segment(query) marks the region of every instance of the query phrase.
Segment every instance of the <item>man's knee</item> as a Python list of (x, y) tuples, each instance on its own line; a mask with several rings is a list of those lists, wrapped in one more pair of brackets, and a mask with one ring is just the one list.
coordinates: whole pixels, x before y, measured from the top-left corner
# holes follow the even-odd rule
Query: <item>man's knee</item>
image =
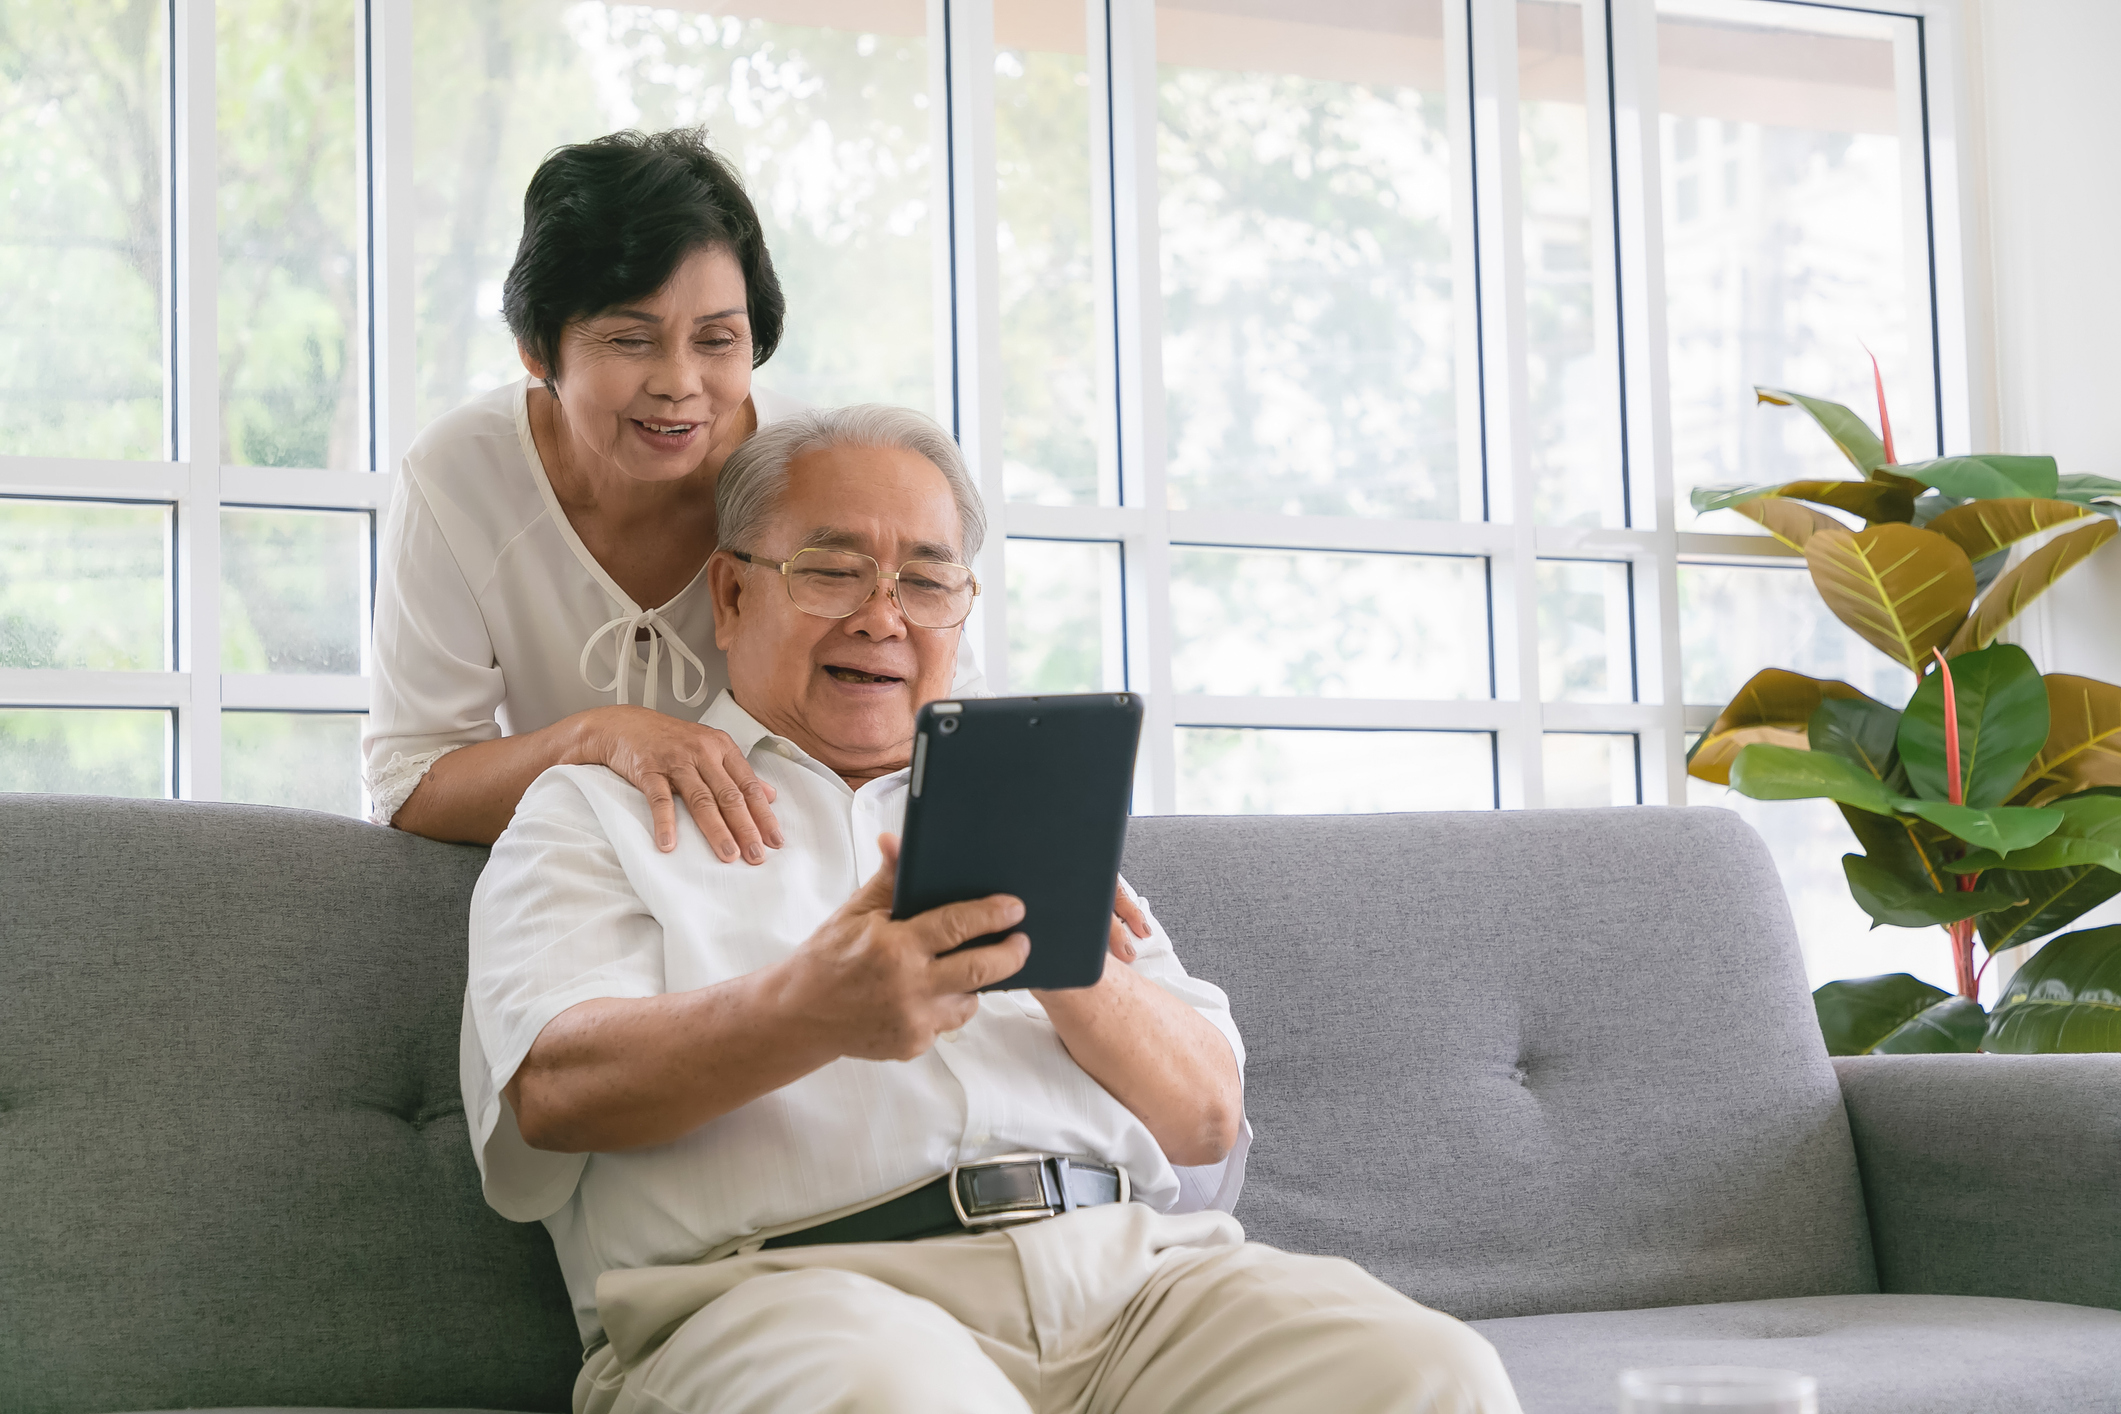
[(1320, 1287), (1337, 1294), (1337, 1299), (1322, 1301), (1319, 1315), (1345, 1331), (1341, 1338), (1326, 1342), (1350, 1407), (1434, 1411), (1438, 1414), (1502, 1414), (1518, 1407), (1499, 1355), (1485, 1338), (1458, 1319), (1415, 1302), (1354, 1263), (1332, 1258), (1307, 1257)]
[(691, 1317), (627, 1381), (640, 1407), (680, 1414), (716, 1414), (801, 1408), (857, 1414), (896, 1414), (900, 1411), (1005, 1410), (1025, 1408), (1021, 1398), (961, 1325), (932, 1303), (855, 1273), (818, 1268), (766, 1274), (744, 1281)]
[(1219, 1346), (1225, 1378), (1209, 1377), (1224, 1396), (1242, 1391), (1257, 1408), (1332, 1408), (1373, 1411), (1420, 1411), (1424, 1414), (1515, 1414), (1518, 1407), (1499, 1357), (1486, 1340), (1459, 1320), (1410, 1300), (1354, 1263), (1249, 1244), (1218, 1273), (1204, 1267), (1197, 1275), (1216, 1290), (1199, 1302), (1185, 1346)]

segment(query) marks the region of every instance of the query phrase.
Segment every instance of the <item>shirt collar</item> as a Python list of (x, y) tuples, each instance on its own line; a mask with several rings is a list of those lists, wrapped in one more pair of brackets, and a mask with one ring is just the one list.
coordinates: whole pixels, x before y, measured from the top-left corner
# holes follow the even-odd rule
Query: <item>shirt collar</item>
[[(823, 777), (851, 795), (855, 793), (836, 772), (810, 755), (794, 742), (773, 733), (736, 702), (730, 690), (724, 688), (701, 719), (701, 724), (724, 731), (748, 760), (762, 745)], [(907, 778), (911, 770), (904, 769), (865, 783), (869, 787)]]
[(775, 736), (736, 702), (731, 692), (725, 688), (717, 697), (700, 720), (702, 724), (725, 732), (747, 758), (762, 740), (771, 739), (799, 752), (793, 743)]

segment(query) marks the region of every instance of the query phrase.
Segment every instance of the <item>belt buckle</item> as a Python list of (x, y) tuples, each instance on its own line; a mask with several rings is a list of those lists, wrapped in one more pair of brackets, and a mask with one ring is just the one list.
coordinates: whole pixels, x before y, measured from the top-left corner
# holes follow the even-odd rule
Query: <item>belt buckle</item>
[[(1074, 1210), (1077, 1205), (1068, 1185), (1069, 1158), (1034, 1152), (1020, 1152), (953, 1166), (949, 1174), (948, 1193), (955, 1216), (967, 1231), (982, 1232), (1051, 1218)], [(982, 1174), (997, 1174), (1010, 1169), (1022, 1170), (987, 1194), (978, 1193)], [(1128, 1202), (1130, 1185), (1124, 1167), (1112, 1165), (1119, 1186), (1118, 1201)], [(1107, 1165), (1093, 1165), (1102, 1171)]]

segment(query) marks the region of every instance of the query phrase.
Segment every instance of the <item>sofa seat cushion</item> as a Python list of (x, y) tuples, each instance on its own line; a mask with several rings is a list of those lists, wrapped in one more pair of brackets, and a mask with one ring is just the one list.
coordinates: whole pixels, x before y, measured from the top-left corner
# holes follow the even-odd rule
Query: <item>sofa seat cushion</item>
[(1729, 1365), (1789, 1369), (1817, 1377), (1823, 1414), (2121, 1414), (2121, 1311), (2015, 1299), (1912, 1295), (1849, 1295), (1491, 1319), (1472, 1323), (1500, 1352), (1527, 1414), (1610, 1414), (1617, 1401), (1617, 1373), (1626, 1368), (1701, 1365)]

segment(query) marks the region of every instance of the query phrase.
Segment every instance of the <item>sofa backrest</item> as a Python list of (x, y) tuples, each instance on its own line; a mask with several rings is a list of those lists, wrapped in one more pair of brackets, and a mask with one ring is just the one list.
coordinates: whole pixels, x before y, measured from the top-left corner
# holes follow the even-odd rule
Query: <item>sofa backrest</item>
[(226, 1406), (361, 1406), (565, 1410), (580, 1345), (544, 1227), (506, 1223), (482, 1202), (459, 1096), (457, 1057), (468, 901), (486, 852), (294, 810), (0, 795), (0, 1372), (0, 1412), (15, 1414)]
[[(457, 1086), (466, 907), (486, 853), (301, 811), (0, 794), (0, 1414), (277, 1405), (563, 1409), (578, 1343), (547, 1233), (498, 1219), (481, 1201)], [(1291, 819), (1137, 819), (1126, 863), (1194, 971), (1228, 989), (1248, 1043), (1247, 1107), (1258, 1134), (1239, 1215), (1261, 1240), (1355, 1258), (1413, 1296), (1465, 1317), (1864, 1290), (1875, 1286), (1847, 1125), (1811, 1014), (1782, 890), (1757, 836), (1724, 811), (1633, 810)]]
[(1415, 1298), (1465, 1318), (1876, 1290), (1849, 1129), (1810, 1003), (1785, 896), (1762, 841), (1729, 811), (1629, 809), (1304, 818), (1142, 818), (1132, 822), (1124, 869), (1168, 929), (1188, 970), (1226, 988), (1248, 1049), (1247, 1112), (1257, 1132), (1238, 1213), (1252, 1237), (1291, 1249), (1350, 1256)]

